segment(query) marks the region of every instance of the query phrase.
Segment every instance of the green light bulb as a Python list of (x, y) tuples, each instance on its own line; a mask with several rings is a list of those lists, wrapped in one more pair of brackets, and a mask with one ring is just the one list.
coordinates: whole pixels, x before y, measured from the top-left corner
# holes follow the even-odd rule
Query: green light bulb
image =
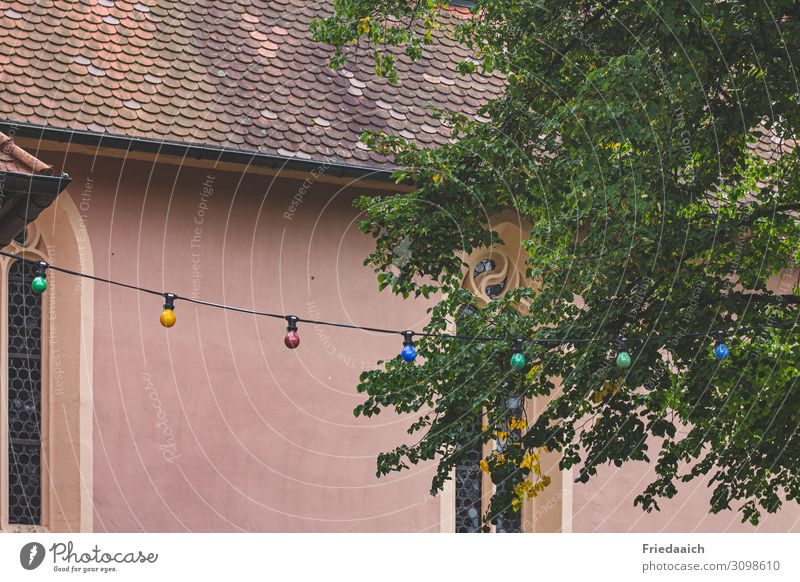
[(47, 283), (46, 279), (42, 276), (37, 276), (32, 280), (31, 285), (32, 290), (36, 293), (39, 294), (43, 293), (47, 287)]
[(515, 368), (520, 368), (524, 366), (526, 362), (525, 356), (521, 353), (517, 352), (512, 355), (511, 360), (511, 365)]
[(626, 369), (630, 367), (632, 363), (631, 355), (626, 351), (624, 351), (619, 353), (616, 360), (616, 364), (618, 368), (622, 369)]

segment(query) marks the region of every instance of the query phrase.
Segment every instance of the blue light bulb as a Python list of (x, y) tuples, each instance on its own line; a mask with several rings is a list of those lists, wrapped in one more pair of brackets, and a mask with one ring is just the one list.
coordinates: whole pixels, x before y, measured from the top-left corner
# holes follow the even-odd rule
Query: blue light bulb
[(728, 358), (729, 354), (729, 349), (725, 343), (720, 342), (715, 346), (714, 353), (716, 358), (720, 360), (724, 360)]
[(413, 362), (417, 356), (417, 352), (413, 346), (413, 340), (414, 332), (410, 330), (402, 332), (404, 339), (401, 354), (402, 359), (408, 362)]
[(401, 352), (401, 356), (405, 361), (409, 362), (413, 362), (418, 354), (413, 346), (414, 345), (404, 345)]

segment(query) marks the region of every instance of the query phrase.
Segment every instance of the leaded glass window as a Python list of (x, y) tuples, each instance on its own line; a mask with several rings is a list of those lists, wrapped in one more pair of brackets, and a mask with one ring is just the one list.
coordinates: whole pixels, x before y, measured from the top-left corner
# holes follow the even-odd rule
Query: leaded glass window
[(482, 456), (482, 443), (479, 437), (480, 431), (480, 426), (478, 423), (475, 442), (465, 456), (455, 467), (455, 494), (456, 498), (455, 525), (455, 533), (475, 533), (480, 532), (482, 508), (482, 475), (479, 467), (479, 463)]
[[(503, 212), (491, 218), (489, 226), (501, 238), (490, 246), (472, 249), (468, 255), (461, 257), (466, 266), (461, 286), (474, 294), (478, 308), (482, 308), (503, 297), (511, 291), (519, 288), (536, 289), (536, 283), (528, 278), (529, 266), (526, 260), (530, 258), (524, 243), (530, 230), (520, 224), (518, 214)], [(480, 497), (481, 478), (479, 466), (474, 465), (491, 452), (487, 443), (485, 451), (480, 443), (471, 455), (476, 460), (475, 464), (465, 461), (456, 470), (456, 531), (465, 531), (468, 526), (463, 515), (465, 507), (477, 508), (479, 516), (481, 508)], [(509, 512), (496, 523), (495, 532), (522, 532), (521, 512)], [(507, 418), (524, 416), (524, 402), (517, 398), (511, 398), (507, 406)], [(521, 297), (515, 301), (515, 307), (524, 313), (529, 307), (531, 302), (529, 297)], [(501, 493), (512, 484), (498, 483), (493, 486)], [(501, 386), (502, 393), (510, 395), (514, 392), (510, 386)], [(465, 308), (464, 313), (473, 313), (475, 308)], [(501, 449), (504, 444), (497, 442), (497, 448)]]
[(42, 309), (40, 296), (31, 290), (30, 283), (35, 276), (36, 264), (18, 261), (10, 266), (8, 277), (8, 443), (8, 504), (9, 510), (8, 523), (13, 524), (38, 525), (41, 521), (41, 336)]
[[(496, 524), (496, 533), (520, 533), (522, 529), (521, 512), (508, 511), (499, 517)], [(511, 419), (520, 419), (524, 417), (523, 400), (517, 397), (508, 398), (505, 418), (506, 422)], [(503, 481), (497, 485), (498, 492), (509, 492), (512, 488), (512, 484), (508, 481)], [(509, 433), (508, 439), (512, 441), (520, 437), (519, 430), (514, 430)], [(498, 443), (497, 450), (502, 450), (506, 443)]]

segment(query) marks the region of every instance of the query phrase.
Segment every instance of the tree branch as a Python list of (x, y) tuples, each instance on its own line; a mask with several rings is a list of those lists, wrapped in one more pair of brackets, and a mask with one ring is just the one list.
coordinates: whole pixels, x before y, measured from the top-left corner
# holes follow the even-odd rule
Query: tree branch
[(768, 206), (761, 206), (755, 209), (750, 215), (751, 218), (766, 216), (770, 214), (783, 212), (800, 211), (800, 203), (779, 205), (771, 208)]
[(779, 305), (779, 304), (796, 305), (800, 305), (800, 296), (791, 294), (769, 295), (758, 293), (752, 293), (732, 292), (725, 299), (736, 301), (756, 302)]

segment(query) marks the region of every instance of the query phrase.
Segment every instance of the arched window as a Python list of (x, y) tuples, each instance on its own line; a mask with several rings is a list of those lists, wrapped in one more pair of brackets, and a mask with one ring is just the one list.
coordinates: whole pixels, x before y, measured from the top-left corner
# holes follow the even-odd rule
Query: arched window
[(43, 395), (43, 322), (43, 297), (32, 290), (31, 282), (36, 275), (37, 265), (34, 261), (47, 260), (44, 242), (36, 226), (31, 223), (17, 235), (6, 250), (33, 260), (25, 261), (3, 257), (0, 263), (0, 281), (2, 285), (0, 316), (2, 347), (0, 386), (4, 433), (0, 437), (3, 449), (0, 482), (3, 500), (1, 505), (3, 517), (0, 529), (7, 527), (24, 529), (30, 526), (39, 527), (43, 522), (44, 484), (45, 477), (43, 448), (45, 427), (42, 421), (45, 399)]
[(42, 354), (42, 311), (41, 296), (32, 291), (30, 284), (35, 276), (36, 263), (15, 260), (8, 269), (7, 280), (7, 307), (6, 311), (8, 375), (8, 524), (40, 525), (42, 511), (41, 462)]
[[(519, 287), (537, 288), (537, 282), (527, 278), (527, 253), (524, 244), (528, 230), (520, 224), (518, 214), (508, 211), (492, 217), (488, 226), (500, 236), (502, 243), (485, 248), (474, 249), (469, 255), (461, 257), (464, 264), (462, 286), (476, 296), (478, 305), (483, 306)], [(487, 475), (481, 473), (477, 464), (495, 449), (502, 448), (503, 443), (498, 441), (484, 444), (479, 443), (453, 471), (453, 483), (444, 489), (441, 510), (442, 532), (467, 532), (476, 531), (474, 516), (486, 513), (492, 492), (505, 486), (501, 483), (495, 486)], [(552, 477), (552, 484), (533, 501), (524, 501), (520, 512), (500, 520), (492, 529), (497, 532), (550, 532), (571, 531), (572, 493), (572, 479), (570, 470), (559, 470), (560, 453), (553, 451), (542, 454), (543, 469)], [(514, 397), (508, 398), (506, 411), (507, 417), (525, 418), (529, 426), (554, 395), (524, 400)], [(530, 301), (523, 298), (517, 306), (522, 312), (530, 309)], [(451, 331), (457, 330), (457, 321), (453, 321)]]
[[(526, 277), (525, 250), (521, 244), (525, 234), (516, 221), (502, 218), (492, 223), (491, 228), (499, 234), (503, 242), (488, 248), (475, 249), (464, 261), (466, 265), (462, 285), (476, 296), (481, 306), (502, 296), (513, 289), (530, 284)], [(454, 471), (455, 489), (455, 531), (460, 534), (480, 531), (481, 516), (487, 510), (486, 501), (491, 495), (492, 484), (479, 470), (479, 461), (490, 453), (493, 446), (502, 448), (502, 443), (484, 445), (479, 438), (481, 423), (479, 418), (476, 423), (476, 442), (463, 461), (456, 466)], [(522, 515), (516, 515), (499, 520), (494, 528), (495, 532), (514, 533), (522, 531)], [(509, 404), (508, 415), (518, 417), (524, 416), (524, 402), (516, 400)], [(522, 304), (519, 308), (526, 309), (528, 304)]]
[(27, 262), (0, 255), (0, 532), (40, 531), (61, 532), (92, 531), (93, 527), (92, 344), (93, 286), (85, 280), (76, 280), (53, 270), (47, 270), (47, 290), (39, 296), (30, 287), (39, 261), (50, 262), (58, 249), (58, 261), (87, 273), (92, 273), (91, 245), (85, 230), (81, 236), (81, 215), (69, 195), (62, 195), (2, 250), (31, 260)]

